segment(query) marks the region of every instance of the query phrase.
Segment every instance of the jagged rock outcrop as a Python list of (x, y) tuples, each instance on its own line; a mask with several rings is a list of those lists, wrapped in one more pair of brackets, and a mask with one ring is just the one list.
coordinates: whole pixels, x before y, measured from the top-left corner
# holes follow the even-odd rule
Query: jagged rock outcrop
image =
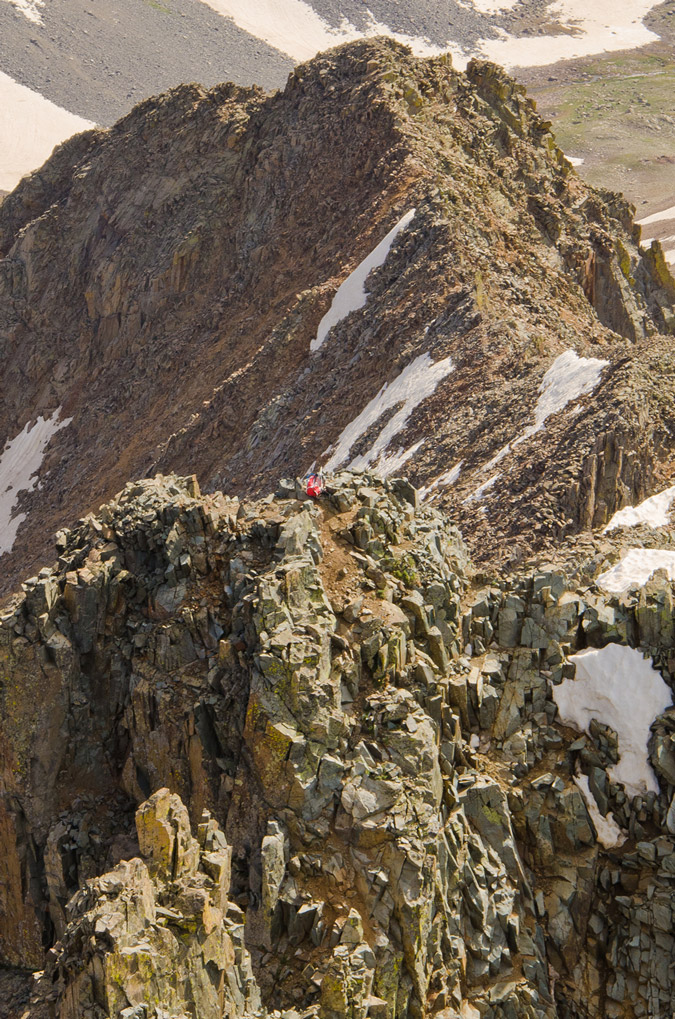
[[(319, 503), (304, 501), (292, 481), (258, 503), (200, 493), (194, 478), (161, 477), (130, 484), (115, 500), (58, 537), (59, 562), (28, 581), (0, 617), (2, 659), (0, 952), (3, 963), (40, 969), (25, 1019), (71, 1019), (92, 1000), (92, 1016), (176, 1017), (222, 1007), (228, 1015), (255, 1015), (258, 1006), (279, 1017), (486, 1018), (669, 1017), (674, 1007), (672, 897), (675, 874), (675, 794), (673, 586), (662, 574), (622, 597), (609, 595), (594, 581), (626, 545), (623, 531), (566, 546), (556, 561), (501, 578), (472, 575), (460, 533), (406, 481), (342, 472)], [(654, 660), (662, 705), (642, 748), (647, 786), (614, 770), (628, 752), (599, 709), (584, 733), (560, 717), (556, 691), (574, 675), (579, 651), (612, 647)], [(626, 674), (627, 698), (642, 696)], [(639, 530), (645, 545), (658, 538)]]
[[(665, 405), (674, 398), (671, 341), (659, 334), (673, 329), (674, 284), (658, 251), (642, 252), (630, 206), (615, 195), (596, 192), (577, 177), (522, 89), (491, 63), (472, 62), (465, 73), (454, 72), (447, 57), (420, 61), (391, 40), (363, 40), (332, 51), (294, 70), (283, 92), (189, 85), (142, 104), (110, 130), (73, 139), (3, 201), (0, 211), (0, 341), (3, 359), (0, 442), (16, 440), (35, 420), (61, 423), (16, 495), (13, 512), (26, 515), (2, 567), (5, 591), (43, 559), (48, 534), (112, 497), (129, 479), (158, 471), (196, 472), (203, 489), (265, 494), (271, 475), (303, 473), (310, 463), (332, 458), (398, 473), (397, 463), (456, 513), (476, 557), (494, 563), (507, 547), (514, 561), (614, 512), (628, 495), (647, 495), (673, 450)], [(608, 361), (600, 384), (551, 413), (544, 432), (532, 429), (544, 376), (563, 352)], [(368, 300), (338, 320), (322, 346), (313, 341), (340, 283), (404, 216), (409, 216), (386, 258), (367, 278)], [(590, 484), (597, 435), (614, 435), (625, 462), (643, 465), (612, 483)], [(452, 487), (443, 482), (461, 460), (461, 472)], [(492, 462), (513, 443), (496, 472)], [(584, 489), (581, 511), (572, 494)]]
[(58, 1019), (82, 1019), (86, 1017), (119, 1016), (123, 1019), (161, 1019), (197, 1015), (202, 1019), (230, 1019), (261, 1014), (259, 993), (244, 942), (243, 913), (228, 899), (231, 869), (231, 850), (217, 824), (206, 811), (194, 839), (191, 833), (187, 809), (176, 795), (163, 788), (139, 807), (135, 818), (142, 857), (121, 862), (111, 871), (88, 882), (68, 903), (68, 923), (62, 940), (51, 951), (45, 972), (38, 977), (27, 1014)]

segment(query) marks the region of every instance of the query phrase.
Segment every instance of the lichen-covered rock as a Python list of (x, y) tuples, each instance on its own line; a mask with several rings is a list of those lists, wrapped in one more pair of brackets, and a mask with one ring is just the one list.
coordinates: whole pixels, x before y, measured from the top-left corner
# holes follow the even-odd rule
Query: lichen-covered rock
[(276, 497), (242, 504), (218, 494), (202, 497), (192, 478), (146, 478), (59, 539), (59, 561), (30, 580), (0, 615), (0, 653), (3, 657), (0, 942), (3, 963), (40, 970), (25, 1019), (181, 1019), (185, 1016), (252, 1016), (263, 1009), (278, 1019), (424, 1019), (520, 1019), (669, 1019), (674, 1006), (672, 896), (675, 868), (671, 708), (655, 717), (644, 759), (654, 777), (639, 796), (615, 779), (623, 738), (598, 714), (581, 733), (559, 723), (554, 690), (574, 677), (577, 652), (617, 641), (643, 647), (672, 689), (671, 583), (662, 576), (621, 597), (606, 594), (593, 580), (626, 541), (621, 534), (570, 545), (557, 559), (507, 577), (473, 577), (458, 531), (402, 481), (345, 471), (330, 477), (328, 493), (316, 503), (297, 499), (295, 486), (282, 485)]
[(242, 912), (228, 903), (231, 851), (219, 827), (207, 813), (202, 819), (196, 839), (191, 836), (187, 811), (179, 797), (162, 788), (138, 808), (135, 819), (143, 858), (120, 862), (113, 870), (86, 883), (67, 904), (68, 926), (50, 953), (44, 974), (38, 975), (27, 1015), (43, 1015), (59, 1019), (118, 1019), (179, 1019), (192, 1014), (204, 1019), (232, 1019), (260, 1015), (260, 995), (243, 942)]

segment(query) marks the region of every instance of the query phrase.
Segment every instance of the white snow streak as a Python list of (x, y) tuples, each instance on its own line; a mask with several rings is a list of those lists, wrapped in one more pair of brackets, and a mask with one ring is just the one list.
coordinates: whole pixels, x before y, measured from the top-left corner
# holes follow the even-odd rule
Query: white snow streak
[(675, 219), (675, 206), (672, 206), (666, 209), (648, 216), (640, 220), (636, 220), (636, 223), (641, 226), (645, 226), (659, 222), (664, 220)]
[(566, 157), (568, 162), (573, 166), (579, 166), (584, 164), (585, 160), (584, 158), (567, 155)]
[(417, 211), (413, 209), (406, 213), (385, 237), (339, 287), (334, 296), (331, 306), (319, 324), (316, 338), (310, 342), (310, 351), (316, 351), (321, 347), (331, 328), (352, 312), (365, 306), (368, 296), (365, 286), (366, 280), (373, 268), (380, 266), (385, 262), (389, 252), (398, 234), (409, 225)]
[(647, 745), (650, 735), (650, 727), (656, 717), (672, 705), (672, 695), (660, 674), (652, 668), (651, 660), (645, 660), (639, 651), (623, 645), (610, 644), (601, 649), (590, 648), (569, 657), (576, 666), (576, 677), (553, 686), (552, 691), (562, 723), (587, 732), (592, 719), (610, 727), (618, 736), (619, 761), (609, 769), (610, 778), (623, 785), (628, 793), (635, 795), (659, 791), (657, 780), (649, 763)]
[(11, 551), (20, 525), (25, 518), (25, 513), (11, 517), (20, 492), (33, 490), (38, 480), (36, 475), (41, 466), (45, 450), (51, 438), (61, 429), (67, 426), (72, 419), (58, 420), (61, 408), (58, 408), (50, 418), (39, 417), (33, 427), (29, 423), (14, 439), (7, 442), (0, 458), (0, 555)]
[(506, 457), (512, 451), (512, 446), (522, 441), (527, 436), (523, 435), (512, 443), (508, 443), (497, 452), (488, 463), (485, 464), (481, 469), (486, 472), (492, 469)]
[(55, 146), (74, 134), (95, 126), (91, 122), (70, 113), (52, 103), (37, 93), (16, 82), (0, 71), (0, 190), (11, 191), (23, 176), (39, 167), (50, 155)]
[(463, 460), (461, 460), (451, 468), (440, 475), (427, 486), (419, 488), (420, 498), (424, 499), (430, 494), (432, 490), (442, 487), (448, 487), (454, 484), (458, 479), (460, 475)]
[(40, 8), (44, 8), (44, 0), (7, 0), (13, 6), (30, 21), (36, 24), (42, 24), (42, 14)]
[(403, 465), (413, 456), (414, 456), (425, 442), (425, 438), (422, 438), (407, 449), (400, 447), (396, 453), (383, 454), (379, 459), (378, 469), (382, 475), (387, 476), (398, 473)]
[(588, 776), (581, 774), (573, 776), (574, 782), (580, 790), (584, 798), (600, 844), (607, 849), (616, 848), (622, 845), (626, 840), (626, 836), (616, 822), (611, 812), (604, 817), (601, 813), (597, 803), (590, 789)]
[(391, 384), (385, 383), (377, 394), (354, 420), (343, 430), (325, 467), (328, 472), (336, 470), (347, 458), (356, 442), (372, 428), (386, 412), (397, 408), (366, 453), (356, 456), (349, 465), (350, 469), (364, 470), (377, 461), (377, 469), (390, 474), (420, 447), (420, 441), (403, 455), (401, 450), (394, 456), (386, 457), (385, 453), (393, 438), (404, 429), (415, 409), (434, 392), (440, 382), (455, 369), (450, 356), (435, 363), (428, 352), (418, 356), (398, 375)]
[(581, 358), (571, 349), (557, 357), (545, 374), (539, 388), (540, 395), (536, 404), (534, 414), (535, 423), (527, 427), (522, 434), (500, 449), (481, 469), (488, 472), (506, 457), (514, 447), (538, 432), (543, 428), (548, 417), (560, 412), (571, 402), (593, 390), (598, 383), (603, 368), (608, 365), (608, 361), (591, 358)]
[(675, 485), (648, 498), (636, 507), (627, 506), (616, 512), (605, 527), (602, 533), (607, 533), (619, 527), (629, 527), (644, 523), (653, 528), (667, 526), (670, 521), (670, 510), (675, 497)]
[(665, 570), (670, 580), (675, 579), (675, 552), (655, 549), (631, 548), (613, 567), (599, 575), (596, 580), (596, 584), (601, 588), (610, 593), (619, 594), (635, 586), (640, 587), (644, 586), (656, 571), (661, 569)]
[(501, 475), (501, 472), (498, 472), (481, 485), (463, 501), (463, 505), (465, 505), (475, 501), (481, 501), (486, 491), (493, 486)]

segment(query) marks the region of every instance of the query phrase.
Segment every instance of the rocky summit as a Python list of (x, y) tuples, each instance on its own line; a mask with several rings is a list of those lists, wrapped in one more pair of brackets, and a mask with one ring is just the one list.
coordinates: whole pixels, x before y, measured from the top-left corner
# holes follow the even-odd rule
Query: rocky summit
[[(675, 877), (675, 637), (672, 584), (662, 572), (641, 589), (620, 597), (605, 593), (600, 571), (625, 548), (624, 530), (576, 553), (577, 569), (558, 560), (486, 584), (471, 568), (462, 536), (441, 511), (420, 504), (417, 490), (406, 480), (343, 471), (317, 504), (287, 480), (260, 502), (200, 493), (195, 477), (164, 476), (128, 484), (116, 499), (58, 536), (58, 561), (25, 582), (0, 615), (2, 665), (0, 923), (5, 1015), (25, 1019), (254, 1019), (422, 1019), (566, 1019), (670, 1016), (675, 1006), (673, 904)], [(612, 715), (584, 689), (592, 719), (574, 722), (562, 694), (587, 682), (608, 653), (625, 686)]]
[[(73, 137), (0, 204), (0, 589), (0, 1018), (22, 1019), (673, 1019), (675, 1002), (675, 531), (672, 527), (675, 287), (658, 240), (643, 248), (631, 205), (580, 180), (523, 90), (495, 65), (475, 60), (460, 74), (446, 57), (421, 60), (390, 39), (348, 43), (294, 70), (284, 91), (187, 85), (142, 104), (114, 127)], [(326, 490), (311, 500), (301, 479), (310, 466), (325, 468)]]

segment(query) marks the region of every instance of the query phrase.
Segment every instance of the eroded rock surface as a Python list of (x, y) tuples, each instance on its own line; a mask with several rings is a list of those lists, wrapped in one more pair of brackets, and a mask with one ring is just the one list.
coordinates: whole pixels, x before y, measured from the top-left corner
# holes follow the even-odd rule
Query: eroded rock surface
[[(406, 481), (345, 472), (335, 476), (320, 503), (303, 500), (301, 487), (284, 480), (276, 495), (248, 504), (218, 493), (202, 497), (194, 478), (158, 477), (131, 484), (111, 503), (58, 537), (59, 561), (28, 581), (0, 617), (2, 663), (0, 952), (3, 964), (38, 970), (24, 1019), (181, 1019), (185, 1015), (408, 1019), (670, 1017), (674, 1006), (672, 900), (675, 877), (675, 708), (654, 719), (649, 749), (654, 788), (635, 796), (609, 775), (621, 752), (621, 736), (597, 718), (583, 734), (559, 723), (554, 688), (574, 674), (574, 653), (615, 642), (643, 649), (673, 690), (673, 587), (662, 575), (622, 597), (604, 595), (594, 579), (626, 542), (623, 532), (569, 545), (555, 562), (499, 579), (473, 574), (460, 533)], [(609, 815), (621, 838), (606, 839)]]
[(232, 853), (221, 830), (208, 812), (203, 814), (196, 839), (191, 834), (188, 812), (178, 796), (162, 788), (139, 807), (135, 819), (142, 857), (119, 863), (113, 870), (88, 882), (67, 904), (67, 923), (62, 939), (49, 954), (45, 972), (37, 978), (27, 1015), (76, 1019), (103, 1016), (119, 1016), (123, 1019), (162, 1019), (192, 1015), (212, 1019), (260, 1015), (260, 997), (244, 942), (243, 914), (235, 904), (228, 901)]

